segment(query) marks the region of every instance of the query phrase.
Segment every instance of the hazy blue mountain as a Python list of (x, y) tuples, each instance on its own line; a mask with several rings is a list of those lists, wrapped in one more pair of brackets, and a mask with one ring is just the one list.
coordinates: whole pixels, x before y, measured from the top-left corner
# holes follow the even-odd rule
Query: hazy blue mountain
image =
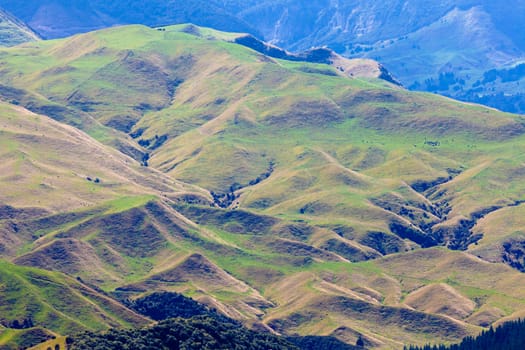
[(387, 1), (333, 0), (216, 0), (168, 1), (152, 0), (148, 1), (126, 0), (109, 2), (100, 0), (58, 0), (50, 1), (32, 0), (24, 1), (0, 0), (0, 4), (18, 16), (44, 37), (53, 38), (119, 24), (140, 23), (152, 26), (188, 22), (223, 30), (252, 33), (274, 44), (292, 51), (301, 51), (318, 46), (327, 46), (348, 57), (366, 57), (378, 60), (406, 86), (412, 89), (430, 91), (469, 101), (480, 102), (508, 111), (525, 113), (525, 95), (521, 87), (525, 82), (525, 53), (525, 31), (521, 23), (525, 13), (525, 0), (511, 0), (503, 2), (492, 0), (391, 0)]
[(29, 28), (22, 22), (10, 14), (6, 12), (0, 8), (0, 46), (11, 46), (19, 44), (24, 42), (36, 40), (38, 39), (38, 35), (37, 35)]
[(236, 15), (223, 8), (219, 2), (202, 0), (171, 0), (165, 1), (155, 0), (151, 1), (129, 0), (119, 1), (91, 0), (52, 0), (48, 1), (36, 0), (20, 1), (0, 0), (0, 5), (20, 17), (45, 38), (58, 38), (111, 26), (117, 25), (137, 23), (155, 26), (170, 24), (191, 22), (195, 24), (217, 28), (222, 30), (248, 32), (254, 34), (259, 34), (251, 27)]
[(303, 50), (313, 46), (328, 46), (348, 57), (368, 57), (380, 61), (406, 86), (413, 89), (431, 91), (470, 101), (480, 102), (513, 112), (525, 112), (525, 99), (520, 86), (525, 83), (525, 66), (519, 66), (525, 59), (525, 32), (521, 23), (525, 13), (525, 1), (452, 0), (440, 1), (423, 0), (363, 1), (352, 0), (342, 1), (318, 0), (302, 4), (296, 1), (274, 0), (252, 3), (239, 13), (240, 17), (255, 26), (268, 41), (291, 50)]

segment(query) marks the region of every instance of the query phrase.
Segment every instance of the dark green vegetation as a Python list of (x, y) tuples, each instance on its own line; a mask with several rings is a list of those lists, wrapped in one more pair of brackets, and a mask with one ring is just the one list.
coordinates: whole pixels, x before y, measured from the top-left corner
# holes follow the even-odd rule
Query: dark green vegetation
[(82, 349), (89, 350), (93, 349), (130, 350), (185, 349), (214, 349), (263, 350), (313, 350), (317, 349), (336, 350), (358, 350), (363, 348), (346, 344), (333, 338), (319, 337), (301, 337), (286, 339), (271, 334), (251, 331), (243, 327), (239, 323), (229, 320), (203, 316), (196, 316), (188, 319), (176, 318), (160, 322), (154, 326), (138, 330), (113, 330), (103, 333), (85, 333), (69, 338), (67, 342), (69, 349)]
[[(200, 348), (205, 347), (213, 349), (231, 348), (246, 349), (275, 349), (280, 348), (310, 350), (320, 349), (333, 350), (352, 350), (357, 348), (332, 337), (315, 336), (279, 338), (268, 334), (263, 335), (248, 331), (238, 322), (222, 315), (197, 302), (178, 293), (162, 292), (157, 292), (132, 300), (128, 300), (124, 302), (127, 306), (141, 314), (157, 321), (162, 321), (177, 317), (179, 321), (173, 320), (166, 328), (175, 328), (184, 319), (193, 319), (188, 322), (188, 333), (201, 333), (203, 330), (213, 335), (218, 334), (221, 339), (215, 343), (207, 339), (203, 344), (195, 339), (188, 339), (180, 342), (191, 348)], [(237, 343), (233, 346), (230, 342), (232, 337), (239, 336), (250, 341)], [(139, 347), (131, 335), (127, 340), (124, 335), (122, 343)], [(139, 336), (150, 341), (153, 333), (151, 329)], [(115, 338), (114, 334), (95, 335), (95, 339), (99, 337), (106, 339)], [(83, 335), (76, 338), (85, 339), (91, 335)], [(185, 337), (184, 332), (177, 338), (181, 339)], [(207, 326), (203, 326), (203, 322), (212, 323)], [(231, 332), (235, 328), (236, 335)], [(165, 336), (159, 335), (160, 340)]]
[[(97, 292), (137, 301), (154, 291), (180, 292), (249, 327), (273, 331), (286, 336), (330, 336), (353, 346), (360, 339), (368, 348), (399, 349), (405, 344), (450, 343), (476, 334), (493, 323), (522, 316), (525, 309), (525, 282), (522, 276), (525, 209), (524, 153), (525, 121), (520, 117), (427, 94), (409, 92), (372, 74), (369, 62), (345, 60), (332, 55), (332, 65), (276, 59), (235, 43), (241, 36), (188, 25), (152, 29), (141, 26), (119, 27), (56, 41), (46, 41), (0, 50), (3, 80), (0, 89), (0, 233), (2, 258), (20, 265), (50, 269), (75, 277), (59, 276)], [(113, 326), (104, 322), (87, 321), (70, 331), (68, 313), (53, 314), (51, 306), (39, 312), (29, 307), (12, 310), (9, 323), (31, 319), (34, 325), (64, 335), (76, 329), (95, 331)], [(122, 314), (137, 314), (122, 306), (111, 315), (117, 328), (127, 326)], [(18, 344), (11, 336), (17, 329), (5, 328), (0, 337), (1, 343)], [(68, 298), (45, 294), (47, 305), (59, 305)], [(100, 314), (90, 308), (84, 318), (95, 321)]]
[(185, 349), (230, 349), (265, 350), (269, 349), (276, 350), (299, 349), (291, 344), (275, 336), (256, 332), (245, 329), (239, 324), (232, 322), (219, 321), (213, 318), (205, 317), (195, 317), (188, 319), (173, 319), (161, 322), (149, 328), (138, 330), (111, 330), (105, 334), (87, 333), (71, 338), (68, 342), (69, 349), (90, 350), (94, 349), (121, 350), (127, 349), (132, 350)]
[(505, 323), (494, 329), (492, 327), (488, 330), (475, 337), (467, 337), (459, 344), (452, 345), (448, 346), (444, 345), (428, 345), (423, 347), (411, 346), (404, 349), (411, 350), (519, 350), (525, 348), (525, 322), (521, 320)]
[(437, 2), (433, 0), (341, 1), (237, 0), (148, 1), (147, 5), (138, 0), (124, 0), (109, 2), (88, 0), (43, 2), (38, 0), (18, 1), (0, 0), (0, 4), (27, 22), (45, 37), (60, 37), (118, 24), (144, 24), (152, 26), (191, 22), (200, 25), (236, 32), (248, 32), (291, 51), (301, 51), (316, 47), (327, 46), (348, 57), (366, 57), (376, 59), (385, 65), (404, 85), (413, 89), (435, 92), (467, 101), (483, 103), (511, 112), (525, 113), (525, 102), (521, 87), (525, 81), (523, 74), (511, 81), (504, 78), (488, 81), (484, 78), (496, 70), (516, 70), (525, 55), (525, 36), (522, 29), (522, 19), (525, 8), (523, 2), (516, 0), (503, 3), (485, 0), (449, 0)]
[(329, 350), (363, 350), (365, 349), (362, 344), (365, 344), (360, 337), (357, 341), (358, 346), (350, 345), (343, 342), (333, 337), (307, 336), (304, 337), (288, 337), (287, 340), (293, 344), (298, 348), (302, 350), (314, 350), (318, 349)]
[(156, 292), (134, 300), (127, 300), (124, 302), (128, 307), (145, 316), (157, 321), (165, 320), (178, 317), (183, 318), (190, 318), (196, 316), (201, 316), (205, 315), (210, 317), (214, 315), (218, 317), (219, 315), (211, 312), (208, 308), (201, 304), (196, 302), (192, 299), (177, 293), (163, 292)]

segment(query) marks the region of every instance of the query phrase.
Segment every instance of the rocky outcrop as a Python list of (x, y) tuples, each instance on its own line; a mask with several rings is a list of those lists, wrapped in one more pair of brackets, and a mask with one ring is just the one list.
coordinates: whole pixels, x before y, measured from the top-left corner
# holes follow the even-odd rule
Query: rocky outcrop
[[(324, 47), (313, 48), (299, 53), (291, 53), (283, 49), (269, 43), (263, 41), (249, 34), (237, 37), (233, 42), (250, 48), (269, 57), (292, 61), (317, 63), (330, 65), (334, 67), (340, 72), (349, 77), (355, 77), (376, 78), (384, 80), (396, 85), (402, 84), (382, 65), (376, 61), (369, 59), (347, 59), (328, 48)], [(313, 71), (310, 70), (305, 72), (320, 73), (328, 75), (336, 75), (332, 72), (321, 72), (317, 70)]]

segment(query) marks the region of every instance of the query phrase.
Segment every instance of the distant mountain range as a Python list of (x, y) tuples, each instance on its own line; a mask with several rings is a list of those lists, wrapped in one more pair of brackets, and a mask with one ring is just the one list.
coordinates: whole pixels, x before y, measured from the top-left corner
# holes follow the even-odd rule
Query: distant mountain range
[(1, 0), (0, 6), (10, 11), (27, 23), (46, 39), (58, 38), (121, 24), (143, 24), (154, 26), (191, 22), (200, 25), (204, 25), (222, 30), (246, 32), (261, 35), (255, 29), (218, 1), (195, 0), (187, 1), (176, 0), (166, 1), (157, 0), (149, 1), (128, 0), (124, 1), (84, 0), (57, 0), (51, 1), (31, 0), (22, 2), (7, 0)]
[(0, 46), (11, 46), (19, 44), (24, 42), (31, 41), (40, 39), (36, 33), (35, 33), (22, 22), (15, 17), (0, 8)]
[(45, 2), (34, 0), (19, 2), (0, 0), (0, 5), (17, 15), (44, 37), (55, 38), (119, 24), (139, 23), (153, 26), (189, 22), (222, 30), (250, 33), (272, 43), (292, 51), (302, 51), (315, 46), (327, 46), (348, 57), (367, 57), (381, 61), (407, 88), (435, 92), (467, 101), (478, 102), (512, 112), (525, 112), (525, 95), (521, 87), (525, 82), (525, 35), (521, 23), (525, 10), (525, 2), (518, 0), (499, 2), (485, 0), (407, 1), (396, 0), (384, 1), (344, 1), (324, 0), (302, 1), (279, 0), (259, 1), (250, 0), (138, 1), (133, 0), (112, 2), (79, 0), (71, 1), (60, 0)]

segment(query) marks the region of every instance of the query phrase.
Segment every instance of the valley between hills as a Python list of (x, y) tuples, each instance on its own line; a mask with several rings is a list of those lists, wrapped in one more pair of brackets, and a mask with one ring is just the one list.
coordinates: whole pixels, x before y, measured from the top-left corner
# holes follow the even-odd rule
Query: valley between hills
[[(379, 64), (369, 60), (347, 60), (327, 50), (312, 51), (296, 57), (279, 57), (283, 52), (240, 34), (226, 33), (191, 25), (152, 28), (136, 25), (101, 30), (58, 40), (36, 41), (0, 50), (0, 301), (0, 342), (6, 349), (20, 347), (28, 332), (58, 336), (79, 332), (144, 326), (154, 322), (117, 301), (138, 298), (158, 290), (184, 294), (253, 329), (289, 336), (308, 335), (332, 336), (351, 345), (361, 338), (367, 348), (400, 349), (406, 344), (451, 343), (505, 321), (525, 317), (525, 180), (525, 118), (430, 94), (410, 92), (396, 84)], [(21, 329), (12, 326), (30, 319), (33, 327)]]

